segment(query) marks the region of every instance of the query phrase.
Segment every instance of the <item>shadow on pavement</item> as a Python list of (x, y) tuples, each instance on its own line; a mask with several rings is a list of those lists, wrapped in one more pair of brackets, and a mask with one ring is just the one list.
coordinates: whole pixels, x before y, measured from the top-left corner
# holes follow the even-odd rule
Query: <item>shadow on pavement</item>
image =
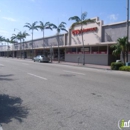
[(19, 121), (20, 122), (22, 122), (24, 117), (25, 118), (26, 118), (28, 114), (28, 109), (26, 107), (22, 106), (22, 102), (21, 98), (17, 97), (12, 97), (8, 95), (3, 94), (2, 96), (0, 93), (0, 124), (3, 123), (8, 123), (12, 121), (12, 119), (15, 119)]
[(7, 75), (0, 75), (0, 80), (3, 80), (12, 81), (13, 79), (7, 77), (13, 76), (13, 74), (9, 74)]

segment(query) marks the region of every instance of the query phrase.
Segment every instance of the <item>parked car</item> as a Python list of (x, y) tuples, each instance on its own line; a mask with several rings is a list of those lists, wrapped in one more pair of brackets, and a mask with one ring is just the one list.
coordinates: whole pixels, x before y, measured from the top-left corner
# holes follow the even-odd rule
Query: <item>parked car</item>
[(49, 58), (44, 55), (37, 55), (37, 56), (33, 58), (34, 62), (36, 61), (39, 62), (49, 62), (50, 60), (50, 58)]

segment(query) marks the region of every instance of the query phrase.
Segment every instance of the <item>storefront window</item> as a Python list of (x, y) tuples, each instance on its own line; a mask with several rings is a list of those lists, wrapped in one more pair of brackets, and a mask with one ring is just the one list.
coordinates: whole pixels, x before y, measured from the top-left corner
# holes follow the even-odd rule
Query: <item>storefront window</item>
[(107, 52), (107, 46), (99, 46), (99, 54), (106, 54)]
[(92, 47), (92, 54), (98, 54), (99, 50), (99, 47)]

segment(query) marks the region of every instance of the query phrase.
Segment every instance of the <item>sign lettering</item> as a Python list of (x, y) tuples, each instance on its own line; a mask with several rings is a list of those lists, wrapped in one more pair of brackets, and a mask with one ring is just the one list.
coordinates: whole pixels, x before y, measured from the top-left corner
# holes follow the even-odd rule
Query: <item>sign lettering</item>
[(79, 30), (72, 30), (72, 34), (75, 35), (76, 35), (87, 32), (93, 31), (97, 31), (97, 27), (92, 27), (94, 28), (90, 28)]

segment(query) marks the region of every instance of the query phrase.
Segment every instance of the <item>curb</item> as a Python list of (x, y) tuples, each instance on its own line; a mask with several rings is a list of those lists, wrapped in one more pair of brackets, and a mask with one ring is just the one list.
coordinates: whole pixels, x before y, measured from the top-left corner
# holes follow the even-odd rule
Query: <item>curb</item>
[(108, 70), (112, 70), (108, 68), (93, 67), (89, 66), (85, 65), (86, 66), (80, 65), (76, 65), (64, 63), (53, 63), (52, 61), (52, 65), (53, 64), (65, 65), (72, 66), (80, 67), (89, 68), (97, 69)]

